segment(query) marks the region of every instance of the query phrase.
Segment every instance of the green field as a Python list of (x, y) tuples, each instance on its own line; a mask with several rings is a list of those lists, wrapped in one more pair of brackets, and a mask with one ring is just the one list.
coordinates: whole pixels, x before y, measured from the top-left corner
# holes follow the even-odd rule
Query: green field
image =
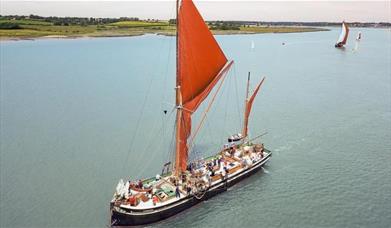
[[(50, 36), (67, 37), (81, 37), (85, 36), (92, 37), (121, 36), (132, 36), (150, 33), (165, 35), (175, 35), (175, 25), (171, 25), (166, 21), (123, 21), (112, 23), (93, 25), (54, 25), (54, 23), (33, 19), (27, 20), (8, 20), (0, 19), (0, 39), (14, 39), (33, 38)], [(304, 27), (275, 27), (253, 26), (239, 26), (234, 30), (211, 30), (215, 34), (244, 34), (267, 33), (278, 33), (301, 32), (324, 31), (324, 29)]]
[(167, 22), (157, 22), (139, 21), (122, 21), (118, 22), (107, 24), (111, 26), (116, 26), (122, 28), (132, 28), (149, 27), (160, 27), (169, 26), (169, 23)]
[(13, 23), (21, 25), (33, 25), (48, 26), (53, 25), (53, 23), (47, 22), (40, 20), (8, 20), (0, 19), (0, 24), (7, 23)]

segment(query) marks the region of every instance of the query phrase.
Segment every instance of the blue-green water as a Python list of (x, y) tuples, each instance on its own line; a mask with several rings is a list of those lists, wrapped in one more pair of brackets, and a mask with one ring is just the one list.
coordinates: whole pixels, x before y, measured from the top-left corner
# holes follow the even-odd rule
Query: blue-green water
[[(204, 127), (198, 136), (193, 159), (215, 153), (230, 134), (240, 131), (247, 70), (252, 72), (252, 87), (265, 75), (266, 80), (255, 102), (250, 122), (250, 132), (253, 136), (268, 131), (262, 140), (275, 154), (263, 171), (240, 183), (227, 192), (156, 225), (160, 227), (174, 226), (221, 227), (391, 227), (391, 33), (389, 29), (361, 29), (363, 38), (356, 51), (354, 38), (358, 30), (353, 27), (347, 48), (342, 51), (333, 47), (340, 30), (310, 33), (217, 36), (218, 40), (228, 57), (235, 60), (235, 64), (223, 86)], [(108, 204), (119, 178), (140, 178), (155, 175), (170, 157), (172, 144), (175, 61), (175, 37), (148, 35), (140, 37), (1, 42), (1, 151), (0, 168), (1, 174), (0, 227), (103, 227), (109, 224)], [(250, 49), (253, 41), (256, 48)]]

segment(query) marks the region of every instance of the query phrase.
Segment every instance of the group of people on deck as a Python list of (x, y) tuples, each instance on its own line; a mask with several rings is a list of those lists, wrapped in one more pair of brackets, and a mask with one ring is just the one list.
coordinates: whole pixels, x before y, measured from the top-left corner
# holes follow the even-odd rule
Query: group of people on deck
[[(264, 151), (263, 144), (256, 144), (258, 145), (240, 147), (235, 145), (227, 147), (216, 157), (210, 160), (200, 160), (189, 164), (186, 171), (182, 173), (180, 177), (172, 176), (162, 181), (172, 185), (176, 198), (180, 198), (185, 195), (197, 194), (204, 191), (211, 186), (213, 182), (219, 179), (223, 180), (227, 179), (230, 171), (233, 167), (237, 167), (239, 162), (240, 167), (248, 167), (260, 160), (264, 157)], [(127, 199), (131, 205), (138, 205), (139, 201), (147, 202), (150, 201), (154, 205), (162, 201), (160, 200), (156, 193), (157, 189), (156, 183), (162, 183), (160, 175), (157, 175), (153, 183), (143, 184), (143, 180), (139, 180), (136, 182), (129, 182)], [(132, 196), (132, 190), (138, 192)], [(232, 164), (234, 162), (236, 166)], [(220, 177), (216, 177), (217, 174)]]
[[(182, 188), (186, 193), (188, 195), (202, 191), (211, 186), (213, 181), (216, 174), (221, 174), (221, 179), (224, 180), (228, 178), (229, 171), (231, 167), (228, 165), (234, 161), (239, 161), (242, 167), (247, 167), (258, 161), (264, 157), (263, 151), (264, 152), (263, 144), (258, 144), (252, 147), (248, 147), (240, 148), (239, 146), (233, 145), (223, 150), (220, 155), (208, 161), (202, 160), (190, 163), (187, 168), (186, 172), (182, 174), (181, 180)], [(176, 197), (180, 199), (179, 182), (174, 182), (176, 189)]]

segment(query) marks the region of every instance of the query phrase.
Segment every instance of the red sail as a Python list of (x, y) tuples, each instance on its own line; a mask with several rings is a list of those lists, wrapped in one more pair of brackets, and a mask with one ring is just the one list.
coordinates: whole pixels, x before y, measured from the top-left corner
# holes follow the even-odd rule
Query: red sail
[(260, 88), (263, 83), (265, 78), (263, 78), (256, 88), (254, 92), (250, 98), (251, 99), (246, 100), (246, 107), (244, 119), (243, 133), (243, 137), (247, 137), (248, 131), (248, 121), (252, 106), (254, 100)]
[(207, 96), (221, 77), (228, 69), (231, 64), (224, 68), (227, 62), (227, 59), (196, 8), (194, 4), (191, 0), (181, 0), (179, 6), (178, 19), (178, 54), (177, 85), (181, 94), (177, 100), (177, 105), (182, 105), (183, 109), (179, 119), (177, 117), (177, 137), (176, 162), (175, 167), (177, 171), (184, 171), (186, 167), (188, 155), (187, 140), (191, 132), (191, 115), (198, 107)]

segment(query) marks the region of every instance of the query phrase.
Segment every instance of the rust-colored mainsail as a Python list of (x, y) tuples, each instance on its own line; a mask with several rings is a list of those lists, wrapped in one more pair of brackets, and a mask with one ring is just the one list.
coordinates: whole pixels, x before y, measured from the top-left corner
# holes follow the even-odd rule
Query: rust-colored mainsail
[(198, 107), (207, 96), (219, 80), (229, 69), (232, 64), (227, 59), (196, 8), (194, 4), (191, 0), (183, 0), (178, 2), (177, 29), (177, 90), (176, 103), (177, 107), (176, 128), (176, 149), (175, 168), (176, 174), (185, 171), (187, 165), (188, 153), (187, 140), (191, 132), (191, 114), (196, 111)]
[(245, 110), (244, 120), (243, 133), (242, 131), (243, 138), (247, 137), (248, 131), (248, 123), (249, 115), (250, 115), (253, 102), (256, 96), (259, 91), (259, 90), (265, 79), (266, 78), (263, 78), (256, 88), (251, 97), (246, 99)]

